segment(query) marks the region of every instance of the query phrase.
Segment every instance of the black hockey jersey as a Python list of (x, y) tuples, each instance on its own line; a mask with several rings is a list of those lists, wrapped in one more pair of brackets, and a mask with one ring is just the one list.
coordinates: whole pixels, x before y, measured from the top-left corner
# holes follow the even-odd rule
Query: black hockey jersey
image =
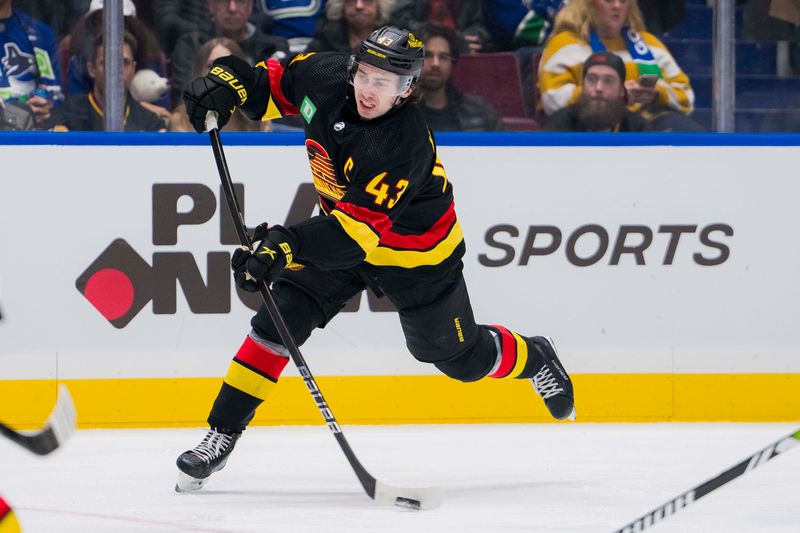
[(252, 118), (270, 119), (299, 113), (303, 117), (308, 155), (315, 187), (319, 195), (321, 214), (291, 227), (298, 237), (298, 253), (294, 261), (324, 270), (354, 267), (363, 262), (380, 267), (427, 270), (453, 264), (464, 255), (463, 233), (456, 216), (451, 185), (437, 156), (435, 142), (417, 106), (406, 104), (370, 121), (361, 120), (355, 109), (352, 87), (347, 81), (349, 55), (334, 53), (307, 53), (279, 62), (270, 59), (255, 66), (255, 85), (242, 108)]

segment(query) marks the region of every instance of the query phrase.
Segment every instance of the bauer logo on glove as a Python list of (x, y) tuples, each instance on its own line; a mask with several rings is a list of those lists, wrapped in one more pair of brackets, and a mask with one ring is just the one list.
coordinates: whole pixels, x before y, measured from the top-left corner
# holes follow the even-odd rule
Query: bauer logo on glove
[(192, 81), (185, 91), (183, 97), (188, 118), (195, 130), (199, 133), (205, 131), (205, 117), (210, 110), (216, 112), (218, 127), (223, 128), (236, 108), (246, 102), (249, 93), (248, 88), (253, 86), (253, 79), (252, 68), (243, 60), (235, 56), (227, 56), (217, 60), (207, 75)]
[(247, 99), (247, 91), (235, 75), (221, 66), (217, 65), (209, 71), (209, 76), (215, 76), (227, 84), (233, 89), (234, 89), (239, 97), (239, 105), (243, 105)]
[(297, 254), (297, 238), (291, 231), (281, 226), (268, 227), (265, 222), (256, 227), (253, 237), (253, 250), (243, 246), (234, 251), (231, 261), (231, 265), (234, 272), (234, 279), (238, 287), (249, 292), (258, 292), (258, 281), (263, 280), (270, 284), (276, 279), (282, 270), (292, 263)]

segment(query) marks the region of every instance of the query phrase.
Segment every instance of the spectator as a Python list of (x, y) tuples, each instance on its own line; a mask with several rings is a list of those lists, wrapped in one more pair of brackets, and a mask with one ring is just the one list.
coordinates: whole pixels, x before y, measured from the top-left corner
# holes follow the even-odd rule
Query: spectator
[[(87, 63), (92, 60), (94, 51), (93, 44), (97, 36), (103, 33), (103, 0), (92, 0), (85, 16), (79, 20), (61, 46), (67, 48), (70, 57), (67, 72), (68, 83), (66, 89), (68, 95), (86, 94), (90, 91), (93, 83), (86, 69)], [(136, 8), (131, 0), (125, 0), (123, 4), (124, 28), (133, 35), (137, 43), (135, 62), (139, 68), (152, 70), (162, 77), (166, 77), (166, 61), (155, 34), (138, 18)], [(150, 109), (160, 114), (166, 113), (165, 108), (169, 108), (169, 95), (165, 95), (162, 99), (156, 101), (156, 105), (151, 105)]]
[(393, 0), (329, 0), (326, 15), (326, 20), (320, 27), (313, 41), (308, 45), (307, 50), (316, 52), (331, 51), (353, 53), (359, 48), (361, 44), (373, 31), (387, 22), (392, 6)]
[(414, 32), (421, 33), (426, 23), (437, 23), (451, 28), (459, 32), (467, 43), (470, 53), (476, 53), (482, 51), (489, 37), (484, 21), (480, 0), (397, 0), (390, 18), (391, 25), (408, 29)]
[(553, 21), (557, 12), (564, 5), (564, 0), (481, 0), (482, 9), (487, 29), (491, 38), (490, 49), (497, 51), (514, 50), (521, 47), (532, 47), (541, 46), (549, 35), (553, 25)]
[(177, 42), (181, 36), (197, 31), (211, 34), (213, 25), (209, 11), (208, 0), (153, 0), (154, 22), (155, 32), (163, 49), (167, 55), (171, 55)]
[(198, 30), (184, 35), (177, 41), (172, 57), (171, 68), (172, 72), (173, 104), (178, 103), (185, 88), (191, 80), (192, 66), (198, 51), (204, 43), (215, 37), (227, 37), (238, 43), (246, 55), (251, 64), (269, 57), (283, 58), (288, 50), (286, 39), (265, 34), (262, 30), (248, 21), (253, 9), (253, 0), (208, 0), (208, 6), (213, 23), (213, 30)]
[(55, 106), (61, 103), (63, 99), (56, 42), (53, 30), (45, 24), (32, 18), (26, 12), (12, 9), (12, 0), (0, 0), (0, 99), (10, 103), (28, 104), (33, 113), (37, 127), (41, 127), (48, 121)]
[(541, 96), (539, 104), (548, 116), (579, 99), (581, 92), (580, 81), (583, 63), (592, 52), (608, 50), (620, 56), (626, 64), (625, 87), (631, 111), (641, 111), (655, 131), (700, 131), (701, 127), (687, 116), (693, 109), (694, 95), (688, 78), (661, 41), (646, 31), (636, 0), (573, 0), (557, 14), (554, 30), (545, 47), (539, 66), (538, 88)]
[(602, 51), (590, 55), (583, 66), (583, 77), (581, 94), (577, 102), (555, 112), (550, 118), (545, 127), (545, 131), (558, 132), (639, 132), (650, 131), (649, 123), (638, 113), (626, 109), (626, 95), (624, 85), (624, 80), (626, 73), (625, 64), (619, 56), (610, 52)]
[[(58, 131), (104, 131), (103, 111), (105, 87), (104, 70), (104, 49), (102, 33), (94, 39), (92, 59), (86, 65), (89, 75), (93, 81), (92, 90), (86, 95), (70, 95), (62, 106), (58, 108), (51, 120), (51, 128)], [(137, 46), (135, 36), (125, 31), (123, 49), (123, 81), (126, 97), (123, 122), (124, 131), (165, 131), (165, 123), (153, 113), (141, 106), (128, 92), (136, 67), (135, 57)]]
[(486, 102), (476, 95), (462, 93), (449, 82), (453, 68), (459, 57), (459, 38), (452, 28), (430, 23), (424, 30), (422, 36), (425, 46), (425, 59), (420, 76), (419, 82), (422, 93), (422, 99), (419, 106), (425, 117), (429, 128), (435, 131), (499, 131), (503, 129), (501, 121), (496, 111)]
[(318, 23), (326, 9), (326, 0), (256, 0), (254, 5), (255, 17), (261, 21), (262, 30), (266, 31), (268, 27), (271, 34), (286, 38), (288, 43), (290, 52), (296, 53), (305, 51), (308, 45), (312, 41), (317, 29)]
[[(240, 46), (233, 40), (223, 37), (219, 37), (210, 40), (201, 46), (195, 59), (193, 67), (192, 79), (205, 76), (218, 58), (233, 55), (242, 59), (247, 59)], [(269, 131), (269, 121), (260, 122), (249, 119), (238, 109), (232, 116), (225, 128), (226, 131)], [(174, 132), (195, 132), (188, 119), (184, 103), (181, 101), (170, 116), (169, 129)]]

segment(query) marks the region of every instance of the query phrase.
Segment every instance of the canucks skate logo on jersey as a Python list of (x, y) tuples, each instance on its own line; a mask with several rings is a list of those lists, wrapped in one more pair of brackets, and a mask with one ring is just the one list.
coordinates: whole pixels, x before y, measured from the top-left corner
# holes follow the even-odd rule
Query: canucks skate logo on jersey
[(13, 77), (18, 78), (26, 74), (34, 72), (35, 63), (34, 56), (23, 52), (16, 43), (9, 42), (4, 44), (4, 54), (1, 61), (6, 74), (9, 78)]
[(345, 188), (337, 183), (333, 162), (324, 147), (309, 138), (306, 142), (306, 146), (315, 188), (320, 195), (334, 201), (338, 201), (345, 195)]

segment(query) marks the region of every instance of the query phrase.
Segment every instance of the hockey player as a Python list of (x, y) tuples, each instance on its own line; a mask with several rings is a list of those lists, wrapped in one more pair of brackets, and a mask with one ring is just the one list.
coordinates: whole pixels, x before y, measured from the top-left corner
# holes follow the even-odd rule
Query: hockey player
[[(233, 56), (218, 59), (206, 77), (194, 80), (184, 95), (187, 113), (196, 131), (202, 132), (207, 111), (216, 111), (222, 127), (237, 106), (252, 118), (268, 119), (298, 113), (303, 117), (308, 153), (321, 214), (289, 227), (259, 225), (254, 232), (254, 250), (238, 249), (231, 258), (235, 281), (240, 288), (256, 292), (254, 279), (272, 282), (273, 297), (298, 345), (303, 345), (314, 329), (324, 327), (351, 297), (367, 287), (389, 298), (397, 308), (408, 349), (417, 360), (435, 365), (442, 373), (466, 383), (488, 377), (530, 379), (555, 419), (575, 417), (572, 382), (558, 359), (552, 339), (540, 336), (525, 337), (499, 325), (476, 325), (462, 272), (465, 247), (453, 200), (453, 188), (437, 155), (436, 144), (414, 102), (414, 91), (424, 58), (423, 43), (406, 30), (385, 26), (372, 33), (354, 56), (336, 53), (301, 54), (280, 62), (271, 60), (252, 66)], [(264, 306), (251, 321), (252, 330), (234, 357), (208, 418), (210, 428), (201, 443), (178, 457), (178, 492), (202, 488), (211, 473), (221, 469), (256, 410), (275, 386), (289, 356)]]

